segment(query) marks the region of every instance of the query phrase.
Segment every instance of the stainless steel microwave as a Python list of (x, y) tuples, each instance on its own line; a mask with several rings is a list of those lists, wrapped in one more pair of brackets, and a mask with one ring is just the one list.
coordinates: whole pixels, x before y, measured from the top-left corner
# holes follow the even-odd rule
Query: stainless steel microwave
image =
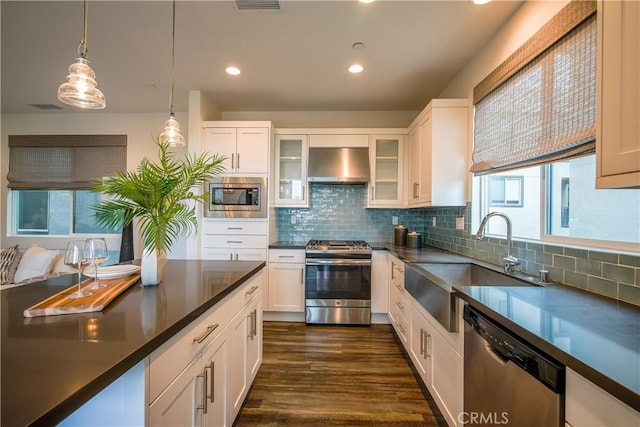
[(208, 191), (209, 199), (204, 212), (204, 216), (209, 217), (223, 218), (226, 217), (232, 218), (236, 217), (245, 218), (266, 218), (267, 214), (267, 179), (259, 177), (222, 177), (213, 179), (207, 183), (205, 191)]

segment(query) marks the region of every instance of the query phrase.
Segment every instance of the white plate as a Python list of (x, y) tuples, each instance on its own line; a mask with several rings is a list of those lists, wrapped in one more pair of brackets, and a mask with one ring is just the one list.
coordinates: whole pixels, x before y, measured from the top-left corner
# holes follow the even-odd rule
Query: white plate
[[(114, 265), (112, 266), (98, 267), (98, 278), (107, 279), (111, 279), (125, 277), (136, 273), (140, 271), (140, 266), (134, 265)], [(94, 269), (90, 267), (84, 270), (83, 275), (90, 277), (94, 277)]]

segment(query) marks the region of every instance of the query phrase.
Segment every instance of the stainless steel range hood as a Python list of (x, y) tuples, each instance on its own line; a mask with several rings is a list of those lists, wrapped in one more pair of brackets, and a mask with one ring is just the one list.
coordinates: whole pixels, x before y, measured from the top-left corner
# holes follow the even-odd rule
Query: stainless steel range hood
[(370, 171), (369, 168), (369, 157), (368, 148), (364, 147), (349, 147), (345, 148), (331, 147), (309, 147), (308, 174), (308, 181), (314, 183), (341, 184), (348, 184), (365, 183), (369, 182)]

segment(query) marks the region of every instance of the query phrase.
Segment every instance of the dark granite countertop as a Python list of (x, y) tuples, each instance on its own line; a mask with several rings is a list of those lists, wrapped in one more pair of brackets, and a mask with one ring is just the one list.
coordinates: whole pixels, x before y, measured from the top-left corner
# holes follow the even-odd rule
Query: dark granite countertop
[(163, 282), (156, 287), (142, 287), (138, 282), (128, 289), (101, 312), (31, 318), (22, 317), (24, 309), (60, 291), (74, 283), (75, 275), (66, 276), (0, 291), (1, 321), (1, 424), (6, 426), (41, 425), (52, 425), (59, 422), (190, 323), (263, 268), (266, 262), (244, 261), (227, 261), (169, 260), (167, 265)]

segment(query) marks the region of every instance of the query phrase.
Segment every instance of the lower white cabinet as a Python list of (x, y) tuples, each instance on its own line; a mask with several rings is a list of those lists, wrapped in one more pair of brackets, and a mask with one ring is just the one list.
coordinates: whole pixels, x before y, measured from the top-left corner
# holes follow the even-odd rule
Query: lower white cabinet
[(261, 297), (264, 275), (263, 270), (150, 355), (148, 367), (148, 405), (147, 426), (231, 426), (237, 415), (262, 362), (262, 312)]
[(229, 380), (229, 410), (231, 419), (235, 419), (238, 413), (261, 364), (262, 332), (261, 297), (258, 292), (252, 303), (231, 322), (229, 333), (229, 345), (231, 357), (228, 364)]
[(566, 372), (565, 413), (566, 426), (575, 427), (617, 427), (640, 426), (640, 413), (611, 395), (599, 387), (567, 367)]
[(305, 308), (304, 294), (305, 278), (305, 253), (303, 249), (270, 249), (269, 252), (268, 307), (265, 309), (270, 311), (293, 312), (304, 312)]
[(150, 406), (149, 411), (149, 426), (229, 426), (227, 407), (227, 374), (226, 369), (228, 354), (228, 341), (225, 333), (210, 343), (200, 356), (193, 360)]

